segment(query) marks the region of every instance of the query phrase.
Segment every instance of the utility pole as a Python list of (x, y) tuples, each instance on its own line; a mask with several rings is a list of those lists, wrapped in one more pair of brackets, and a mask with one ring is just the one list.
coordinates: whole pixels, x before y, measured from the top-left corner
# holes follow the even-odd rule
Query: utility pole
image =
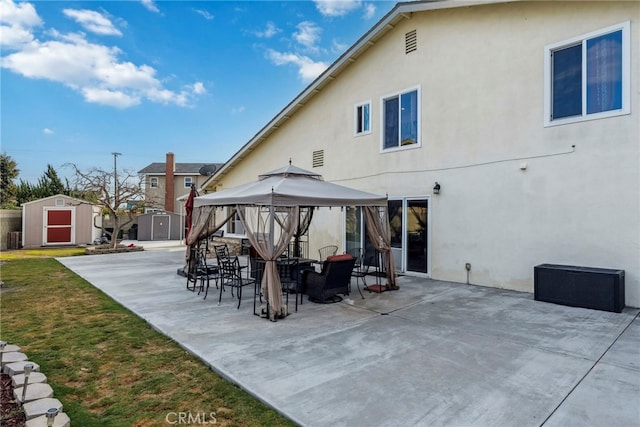
[(122, 154), (118, 152), (114, 152), (110, 153), (114, 156), (114, 210), (117, 210), (118, 206), (117, 207), (118, 201), (118, 191), (117, 170), (117, 157)]

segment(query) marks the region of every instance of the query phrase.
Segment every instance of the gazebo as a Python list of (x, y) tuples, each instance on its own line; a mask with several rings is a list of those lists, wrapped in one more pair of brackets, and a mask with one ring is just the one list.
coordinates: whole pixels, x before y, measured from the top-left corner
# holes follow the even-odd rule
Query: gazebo
[(284, 314), (280, 281), (276, 261), (285, 250), (301, 224), (308, 224), (314, 207), (362, 206), (364, 211), (369, 238), (376, 249), (383, 254), (389, 288), (395, 288), (395, 269), (390, 244), (390, 231), (387, 212), (387, 197), (357, 190), (324, 181), (321, 175), (290, 165), (261, 175), (257, 181), (194, 198), (193, 218), (190, 232), (187, 237), (187, 245), (194, 245), (201, 239), (209, 236), (220, 228), (237, 213), (245, 229), (249, 242), (266, 262), (261, 288), (270, 306), (271, 321)]

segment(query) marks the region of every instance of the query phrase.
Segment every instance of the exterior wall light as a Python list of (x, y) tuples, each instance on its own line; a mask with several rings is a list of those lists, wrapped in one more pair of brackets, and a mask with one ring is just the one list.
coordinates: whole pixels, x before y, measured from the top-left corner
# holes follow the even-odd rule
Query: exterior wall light
[(433, 189), (433, 193), (435, 194), (439, 194), (440, 192), (441, 187), (439, 183), (436, 181), (434, 186)]

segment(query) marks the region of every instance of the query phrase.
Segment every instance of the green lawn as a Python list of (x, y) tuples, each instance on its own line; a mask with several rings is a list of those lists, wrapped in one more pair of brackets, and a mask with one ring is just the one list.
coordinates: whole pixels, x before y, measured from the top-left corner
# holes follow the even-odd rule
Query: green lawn
[(175, 342), (153, 330), (149, 325), (66, 268), (54, 259), (40, 256), (35, 258), (19, 257), (2, 262), (1, 271), (3, 286), (0, 300), (1, 320), (0, 338), (6, 342), (20, 346), (30, 359), (40, 365), (54, 391), (54, 397), (60, 400), (74, 425), (86, 427), (99, 426), (146, 426), (177, 425), (178, 416), (192, 417), (193, 425), (211, 424), (227, 426), (284, 426), (293, 424), (237, 387), (222, 379), (197, 359), (179, 347)]

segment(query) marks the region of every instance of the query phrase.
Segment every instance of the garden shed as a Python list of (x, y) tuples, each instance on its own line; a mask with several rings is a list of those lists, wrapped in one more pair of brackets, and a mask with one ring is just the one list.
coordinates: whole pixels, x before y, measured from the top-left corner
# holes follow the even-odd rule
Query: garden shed
[(137, 240), (145, 241), (179, 240), (183, 237), (181, 230), (183, 222), (181, 215), (170, 212), (149, 212), (138, 217), (138, 229)]
[(22, 244), (24, 248), (57, 245), (70, 245), (91, 244), (93, 240), (101, 235), (101, 206), (79, 199), (59, 194), (22, 204)]

